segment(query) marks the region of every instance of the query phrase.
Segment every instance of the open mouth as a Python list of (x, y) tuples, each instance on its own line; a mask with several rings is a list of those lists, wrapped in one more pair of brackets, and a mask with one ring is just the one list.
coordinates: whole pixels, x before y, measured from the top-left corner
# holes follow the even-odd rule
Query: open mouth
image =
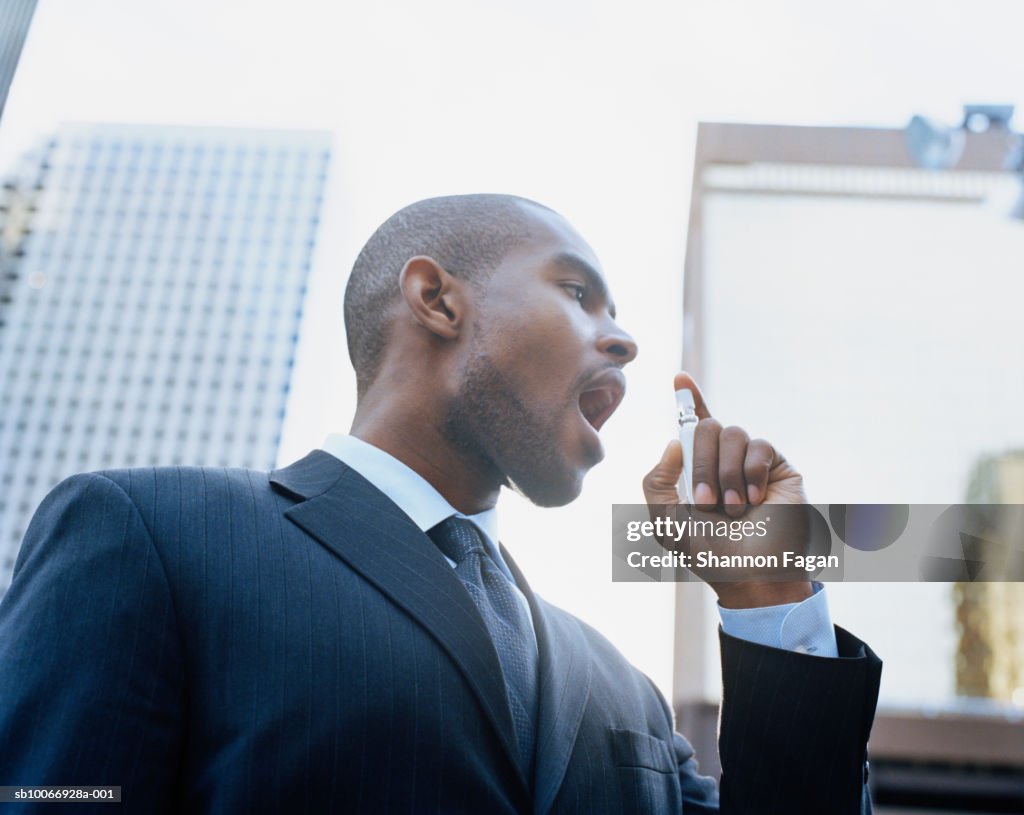
[(579, 408), (583, 416), (595, 431), (599, 431), (621, 402), (625, 393), (625, 378), (619, 368), (607, 368), (587, 382), (579, 397)]

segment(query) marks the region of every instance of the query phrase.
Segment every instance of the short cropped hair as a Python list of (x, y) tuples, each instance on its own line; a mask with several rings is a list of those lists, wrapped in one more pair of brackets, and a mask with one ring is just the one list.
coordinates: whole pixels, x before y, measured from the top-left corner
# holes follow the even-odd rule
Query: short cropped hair
[(409, 205), (388, 218), (371, 236), (357, 257), (345, 291), (344, 314), (349, 355), (357, 376), (358, 393), (362, 397), (378, 374), (391, 329), (390, 308), (399, 295), (399, 275), (409, 259), (419, 255), (431, 257), (451, 275), (477, 285), (482, 285), (512, 247), (531, 236), (529, 207), (547, 208), (528, 199), (498, 194), (473, 194), (430, 198)]

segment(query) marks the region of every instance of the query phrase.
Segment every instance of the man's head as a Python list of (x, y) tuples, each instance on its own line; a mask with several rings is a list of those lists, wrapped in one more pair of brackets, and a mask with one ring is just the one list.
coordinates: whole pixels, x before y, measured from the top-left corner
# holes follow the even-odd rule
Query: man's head
[(410, 205), (389, 218), (371, 237), (357, 259), (345, 295), (345, 315), (350, 357), (356, 370), (361, 411), (387, 416), (392, 432), (405, 434), (405, 447), (419, 440), (432, 451), (423, 457), (446, 455), (487, 478), (514, 486), (538, 505), (566, 504), (578, 495), (586, 472), (603, 454), (596, 432), (622, 399), (624, 380), (619, 369), (636, 355), (635, 343), (614, 322), (614, 307), (594, 253), (572, 227), (553, 211), (525, 199), (501, 195), (465, 195), (430, 199)]

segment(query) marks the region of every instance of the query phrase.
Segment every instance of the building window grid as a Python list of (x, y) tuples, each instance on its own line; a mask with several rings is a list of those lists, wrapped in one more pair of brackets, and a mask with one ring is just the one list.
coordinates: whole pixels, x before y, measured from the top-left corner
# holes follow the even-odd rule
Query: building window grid
[[(79, 180), (84, 194), (63, 202), (67, 209), (77, 208), (80, 223), (61, 247), (56, 232), (46, 259), (56, 265), (62, 251), (77, 260), (68, 267), (67, 298), (59, 291), (41, 306), (55, 308), (69, 319), (55, 321), (65, 330), (54, 359), (58, 360), (92, 331), (104, 341), (114, 336), (131, 349), (120, 360), (105, 353), (92, 354), (90, 371), (117, 383), (110, 391), (138, 385), (139, 380), (128, 362), (148, 353), (154, 369), (148, 375), (156, 391), (186, 384), (202, 390), (207, 383), (225, 389), (239, 405), (247, 402), (250, 393), (256, 396), (249, 411), (230, 406), (226, 411), (214, 401), (195, 408), (194, 416), (205, 412), (215, 422), (206, 432), (220, 436), (209, 455), (223, 465), (247, 455), (272, 456), (278, 437), (286, 387), (268, 387), (265, 359), (253, 350), (252, 314), (267, 322), (267, 334), (278, 332), (294, 343), (294, 324), (304, 285), (282, 309), (281, 290), (302, 278), (305, 268), (294, 268), (294, 242), (287, 239), (289, 229), (315, 228), (316, 221), (300, 216), (294, 206), (288, 207), (293, 192), (284, 193), (283, 180), (300, 176), (304, 162), (294, 159), (299, 153), (277, 150), (277, 165), (266, 171), (271, 151), (238, 150), (235, 157), (250, 164), (251, 174), (227, 164), (214, 170), (219, 183), (209, 185), (210, 203), (205, 212), (208, 224), (222, 223), (220, 230), (203, 229), (189, 194), (187, 177), (181, 175), (172, 183), (171, 148), (142, 153), (135, 159), (140, 167), (152, 162), (148, 173), (137, 172), (151, 186), (166, 183), (161, 201), (125, 220), (125, 231), (135, 231), (128, 240), (129, 249), (110, 258), (111, 246), (96, 247), (97, 242), (110, 237), (110, 218), (117, 218), (117, 207), (130, 211), (134, 205), (129, 189), (138, 197), (140, 184), (119, 186), (128, 200), (116, 202), (113, 213), (88, 213), (92, 197), (99, 196), (103, 182), (113, 189), (120, 178), (114, 159), (119, 150), (110, 149), (107, 167), (94, 142)], [(127, 419), (130, 403), (111, 395), (110, 399), (92, 407), (108, 416), (105, 425), (92, 425), (101, 443), (96, 449), (73, 452), (55, 448), (48, 453), (50, 460), (104, 466), (123, 456), (118, 467), (147, 457), (127, 450), (145, 436), (144, 423), (131, 424)], [(214, 285), (214, 306), (203, 310), (175, 307), (187, 303), (187, 292), (202, 293), (200, 281), (176, 290), (163, 285), (171, 273), (181, 275), (182, 264), (170, 256), (175, 240), (183, 244), (211, 238), (212, 251), (200, 254), (198, 274)], [(134, 299), (153, 289), (177, 292), (147, 318), (165, 321), (162, 336), (151, 332), (158, 344), (140, 342), (143, 326), (126, 324), (114, 332), (106, 321), (118, 307), (135, 314)], [(227, 343), (217, 371), (218, 357), (200, 353), (202, 370), (180, 365), (206, 342), (199, 320), (217, 315), (227, 319)], [(178, 411), (176, 426), (166, 421), (152, 436), (164, 435), (151, 463), (193, 463), (180, 451), (170, 455), (174, 462), (162, 461), (175, 441), (192, 441), (191, 457), (202, 450), (184, 422), (188, 414)], [(53, 427), (61, 427), (67, 436), (83, 429), (65, 396), (73, 387), (77, 378), (53, 376), (62, 396), (49, 397), (65, 409), (53, 412)], [(158, 417), (172, 415), (168, 402), (159, 400), (155, 411), (149, 403), (139, 407)], [(253, 254), (262, 241), (279, 257), (275, 265)], [(174, 200), (181, 203), (182, 235), (165, 226), (174, 220)], [(91, 322), (78, 319), (78, 311), (91, 303), (99, 312)], [(189, 170), (190, 177), (202, 174), (203, 150), (193, 150), (196, 167)], [(261, 218), (270, 222), (261, 242), (254, 239), (254, 226)], [(227, 153), (207, 149), (206, 170), (214, 159), (227, 160)], [(47, 438), (63, 443), (62, 432), (46, 431)], [(95, 275), (94, 282), (75, 294), (72, 289)], [(244, 282), (237, 272), (248, 267), (255, 273)], [(73, 172), (71, 167), (62, 178), (73, 189)], [(151, 275), (150, 286), (139, 285), (138, 278)], [(230, 269), (234, 278), (224, 285), (225, 270)], [(284, 349), (283, 358), (288, 361), (294, 349)], [(168, 349), (171, 336), (173, 352), (162, 353), (158, 348)], [(46, 455), (42, 446), (36, 445), (36, 455)], [(232, 201), (231, 184), (240, 195)], [(159, 246), (144, 253), (141, 246)], [(89, 250), (81, 250), (84, 243), (93, 242)], [(161, 181), (161, 170), (166, 169), (166, 182)], [(231, 358), (238, 362), (229, 372)], [(268, 438), (258, 445), (260, 433)], [(268, 400), (268, 392), (281, 396)], [(277, 175), (276, 185), (268, 181)]]

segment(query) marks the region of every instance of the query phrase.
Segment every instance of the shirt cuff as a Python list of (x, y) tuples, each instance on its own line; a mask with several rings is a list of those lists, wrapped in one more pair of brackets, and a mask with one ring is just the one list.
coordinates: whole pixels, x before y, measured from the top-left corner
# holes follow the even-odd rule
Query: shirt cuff
[(838, 649), (823, 584), (814, 582), (812, 595), (801, 602), (749, 609), (730, 609), (718, 606), (723, 630), (731, 636), (764, 645), (824, 657), (838, 657)]

